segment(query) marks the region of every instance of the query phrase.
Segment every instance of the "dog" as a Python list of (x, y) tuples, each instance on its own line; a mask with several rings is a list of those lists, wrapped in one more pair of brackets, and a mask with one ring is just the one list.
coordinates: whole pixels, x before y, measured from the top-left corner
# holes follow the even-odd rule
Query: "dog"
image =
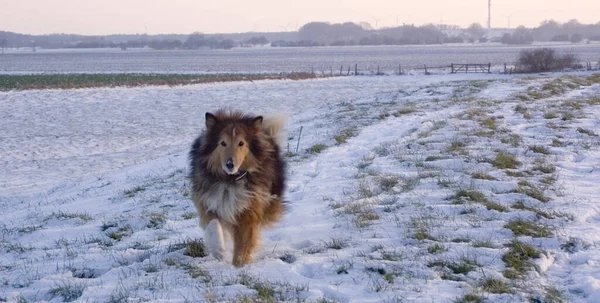
[(253, 254), (259, 244), (263, 228), (272, 226), (282, 218), (285, 208), (283, 197), (285, 186), (285, 163), (281, 154), (282, 135), (281, 131), (285, 121), (285, 116), (262, 117), (246, 114), (236, 111), (219, 110), (213, 114), (208, 111), (205, 115), (206, 128), (193, 143), (189, 156), (191, 168), (191, 197), (199, 215), (200, 225), (204, 230), (204, 239), (208, 252), (221, 262), (225, 257), (225, 236), (230, 236), (233, 241), (233, 253), (232, 264), (236, 267), (241, 267), (253, 262)]

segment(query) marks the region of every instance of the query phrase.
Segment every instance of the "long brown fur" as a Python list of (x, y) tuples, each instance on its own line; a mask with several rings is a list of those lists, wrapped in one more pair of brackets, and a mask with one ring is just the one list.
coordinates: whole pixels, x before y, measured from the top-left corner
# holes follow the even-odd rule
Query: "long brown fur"
[[(220, 110), (214, 114), (206, 113), (206, 128), (195, 141), (190, 152), (191, 168), (191, 181), (192, 199), (199, 213), (200, 225), (205, 231), (205, 240), (211, 253), (220, 260), (224, 257), (222, 230), (230, 234), (234, 243), (233, 266), (240, 267), (252, 262), (252, 256), (260, 241), (263, 227), (268, 227), (279, 221), (284, 213), (283, 195), (285, 183), (285, 164), (281, 156), (278, 141), (279, 132), (284, 121), (278, 117), (265, 119), (261, 116), (245, 115), (239, 112), (228, 112)], [(209, 236), (211, 241), (206, 241)]]

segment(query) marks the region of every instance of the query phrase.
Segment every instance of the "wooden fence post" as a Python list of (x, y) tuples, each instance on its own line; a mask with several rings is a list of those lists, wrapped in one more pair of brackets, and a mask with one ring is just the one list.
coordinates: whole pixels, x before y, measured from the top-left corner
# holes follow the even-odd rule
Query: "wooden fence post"
[(350, 75), (351, 70), (351, 66), (348, 66), (347, 76), (348, 75)]
[(401, 65), (399, 63), (399, 70), (398, 68), (399, 72), (398, 74), (401, 75), (402, 73)]
[(355, 76), (359, 74), (358, 73), (357, 64), (355, 64), (355, 73), (354, 74)]
[(340, 76), (342, 76), (343, 70), (343, 65), (341, 65), (340, 70)]
[(508, 64), (504, 63), (504, 74), (507, 74), (507, 65)]
[(377, 69), (377, 75), (381, 74), (380, 73), (380, 68), (378, 64)]
[(428, 74), (427, 67), (428, 66), (424, 65), (424, 69), (426, 76)]
[(454, 65), (455, 64), (451, 63), (451, 73), (454, 73)]
[(488, 63), (488, 73), (491, 73), (491, 63)]
[(330, 75), (333, 76), (333, 70), (331, 65), (330, 68)]

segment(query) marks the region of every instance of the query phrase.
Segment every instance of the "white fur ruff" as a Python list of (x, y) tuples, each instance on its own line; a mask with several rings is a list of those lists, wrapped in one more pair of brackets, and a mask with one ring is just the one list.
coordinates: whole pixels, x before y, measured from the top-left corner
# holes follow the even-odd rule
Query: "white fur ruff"
[(209, 223), (204, 230), (204, 240), (210, 254), (220, 261), (224, 260), (226, 248), (225, 247), (225, 240), (224, 236), (223, 229), (218, 219), (212, 219)]
[(207, 210), (213, 212), (221, 219), (231, 224), (234, 224), (237, 215), (248, 207), (249, 193), (242, 184), (237, 184), (233, 185), (225, 183), (221, 183), (212, 187), (205, 193), (201, 197)]

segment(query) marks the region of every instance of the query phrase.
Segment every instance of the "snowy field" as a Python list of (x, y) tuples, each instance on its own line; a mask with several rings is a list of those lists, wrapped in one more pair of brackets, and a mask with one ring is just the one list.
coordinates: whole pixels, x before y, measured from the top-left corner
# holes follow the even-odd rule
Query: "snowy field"
[[(167, 87), (0, 92), (0, 228), (0, 302), (516, 302), (600, 302), (600, 151), (600, 75), (580, 74), (519, 77), (500, 75), (477, 75), (350, 77), (299, 81), (270, 81)], [(188, 188), (187, 151), (204, 124), (204, 112), (227, 106), (257, 113), (287, 112), (289, 145), (284, 147), (289, 167), (287, 198), (290, 208), (283, 221), (265, 235), (254, 264), (240, 270), (204, 254), (201, 233)]]
[(379, 65), (381, 73), (396, 73), (400, 64), (407, 71), (425, 66), (448, 66), (452, 63), (489, 63), (499, 67), (506, 63), (510, 65), (514, 64), (521, 50), (544, 47), (556, 48), (559, 53), (571, 53), (577, 55), (580, 61), (597, 63), (600, 59), (600, 43), (594, 42), (589, 44), (557, 43), (548, 43), (520, 46), (510, 46), (493, 43), (477, 44), (469, 44), (394, 46), (301, 47), (287, 48), (268, 47), (246, 48), (236, 48), (229, 50), (200, 50), (196, 51), (184, 50), (165, 51), (138, 49), (124, 51), (112, 49), (66, 50), (40, 50), (33, 52), (22, 49), (18, 52), (12, 51), (0, 56), (0, 74), (63, 73), (248, 73), (310, 72), (310, 71), (330, 73), (332, 68), (337, 74), (343, 64), (345, 72), (356, 64), (361, 73), (376, 72)]

